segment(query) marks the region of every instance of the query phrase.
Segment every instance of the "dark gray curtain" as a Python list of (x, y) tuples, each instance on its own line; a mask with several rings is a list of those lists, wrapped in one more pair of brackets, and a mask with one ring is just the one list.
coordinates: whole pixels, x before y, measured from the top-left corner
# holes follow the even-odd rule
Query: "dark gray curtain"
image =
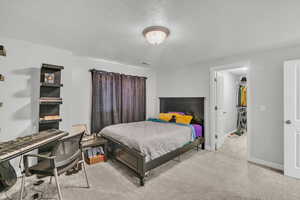
[(115, 73), (93, 70), (92, 71), (92, 109), (91, 130), (93, 133), (101, 131), (101, 129), (109, 125), (121, 123), (125, 123), (132, 122), (141, 121), (145, 120), (146, 114), (146, 78), (144, 77), (131, 76)]
[(122, 75), (122, 122), (125, 123), (132, 122), (141, 121), (145, 120), (146, 106), (146, 80), (144, 77), (130, 76), (126, 75)]
[(121, 74), (113, 73), (106, 72), (93, 70), (92, 73), (92, 114), (91, 125), (92, 133), (98, 132), (104, 127), (108, 125), (120, 123), (122, 122), (121, 116), (122, 94), (122, 85)]

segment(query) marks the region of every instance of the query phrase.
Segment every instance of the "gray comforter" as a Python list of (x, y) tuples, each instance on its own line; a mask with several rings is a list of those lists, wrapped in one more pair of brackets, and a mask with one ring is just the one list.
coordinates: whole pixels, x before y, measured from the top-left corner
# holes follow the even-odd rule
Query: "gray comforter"
[(146, 162), (150, 161), (176, 149), (181, 147), (191, 141), (192, 141), (192, 128), (188, 126), (184, 126), (172, 123), (164, 123), (148, 121), (142, 121), (144, 122), (127, 123), (108, 126), (101, 131), (100, 134), (110, 137), (120, 142), (145, 154), (146, 156)]

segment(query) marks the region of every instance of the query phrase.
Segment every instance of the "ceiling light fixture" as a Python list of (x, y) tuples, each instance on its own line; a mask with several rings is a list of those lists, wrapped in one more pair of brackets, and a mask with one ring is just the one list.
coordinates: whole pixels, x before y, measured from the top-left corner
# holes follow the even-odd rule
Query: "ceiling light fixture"
[(152, 27), (148, 27), (143, 30), (143, 34), (146, 39), (150, 44), (154, 45), (158, 45), (160, 44), (169, 36), (170, 32), (168, 28), (160, 26), (150, 26)]

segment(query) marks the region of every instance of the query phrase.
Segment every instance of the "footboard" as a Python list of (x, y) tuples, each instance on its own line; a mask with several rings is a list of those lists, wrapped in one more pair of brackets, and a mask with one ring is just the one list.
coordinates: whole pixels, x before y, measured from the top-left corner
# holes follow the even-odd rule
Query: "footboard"
[(145, 170), (148, 171), (157, 167), (169, 161), (186, 152), (192, 149), (196, 148), (197, 152), (199, 150), (199, 146), (203, 144), (204, 142), (204, 138), (202, 137), (200, 137), (198, 138), (192, 142), (187, 144), (182, 147), (168, 153), (162, 156), (150, 161), (145, 164)]
[(145, 169), (145, 155), (142, 153), (123, 144), (112, 138), (107, 136), (103, 136), (104, 138), (108, 140), (109, 152), (110, 156), (115, 159), (121, 162), (129, 168), (135, 172), (140, 179), (141, 181), (141, 185), (144, 185)]
[(108, 140), (109, 154), (112, 158), (117, 160), (122, 163), (136, 173), (136, 174), (140, 180), (140, 185), (143, 186), (144, 184), (145, 173), (150, 170), (155, 168), (156, 167), (161, 165), (166, 162), (173, 159), (183, 153), (187, 151), (196, 147), (198, 151), (200, 145), (204, 143), (204, 137), (200, 137), (198, 138), (194, 141), (162, 156), (146, 163), (145, 159), (146, 155), (142, 153), (121, 143), (114, 139), (108, 136), (103, 136), (104, 138)]

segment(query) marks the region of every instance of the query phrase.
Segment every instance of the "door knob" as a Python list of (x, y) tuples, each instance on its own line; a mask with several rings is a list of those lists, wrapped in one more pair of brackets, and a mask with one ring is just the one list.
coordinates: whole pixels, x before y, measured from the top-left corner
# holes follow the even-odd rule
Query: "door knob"
[(291, 120), (286, 120), (285, 123), (288, 124), (292, 124)]

